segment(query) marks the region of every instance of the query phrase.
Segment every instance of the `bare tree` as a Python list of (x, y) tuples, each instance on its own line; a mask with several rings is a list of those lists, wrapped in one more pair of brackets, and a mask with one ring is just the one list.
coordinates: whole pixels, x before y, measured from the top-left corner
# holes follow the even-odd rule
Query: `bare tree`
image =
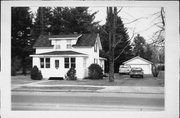
[(110, 53), (109, 58), (109, 71), (110, 69), (109, 74), (109, 82), (114, 82), (114, 54), (115, 42), (116, 28), (117, 12), (117, 7), (113, 7), (112, 9), (112, 7), (108, 7), (107, 10), (108, 25), (109, 29), (108, 27), (109, 31), (109, 53), (110, 51), (109, 55)]

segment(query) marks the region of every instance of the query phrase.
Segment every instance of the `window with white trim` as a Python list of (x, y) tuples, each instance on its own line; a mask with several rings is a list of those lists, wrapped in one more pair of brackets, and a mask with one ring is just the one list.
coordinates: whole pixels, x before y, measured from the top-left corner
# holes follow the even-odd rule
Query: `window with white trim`
[(55, 68), (58, 69), (59, 67), (59, 60), (55, 60)]
[(71, 61), (71, 67), (76, 68), (76, 64), (75, 60), (76, 62), (75, 58), (69, 58), (71, 59), (70, 63)]
[(97, 52), (97, 41), (94, 46), (94, 52)]
[(69, 68), (69, 58), (64, 58), (64, 65), (65, 63), (64, 67), (66, 68)]
[(67, 57), (65, 58), (64, 59), (64, 67), (67, 68), (72, 68), (70, 67), (76, 68), (76, 58), (72, 57)]
[(71, 40), (67, 40), (66, 48), (69, 49), (73, 48), (72, 47)]
[(44, 58), (40, 58), (40, 68), (44, 68)]
[(45, 58), (46, 64), (46, 68), (50, 68), (50, 58)]
[(55, 47), (55, 49), (60, 49), (61, 47), (61, 45), (60, 44), (56, 44)]
[(61, 49), (60, 40), (56, 41), (55, 42), (55, 49)]
[(98, 63), (98, 59), (94, 58), (94, 64), (97, 64)]
[(40, 68), (50, 68), (50, 58), (40, 58)]

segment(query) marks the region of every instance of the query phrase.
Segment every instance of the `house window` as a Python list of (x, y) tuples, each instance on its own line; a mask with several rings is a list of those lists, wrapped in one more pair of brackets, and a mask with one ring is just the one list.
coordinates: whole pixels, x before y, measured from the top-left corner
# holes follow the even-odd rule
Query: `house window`
[(60, 49), (61, 48), (60, 44), (56, 44), (55, 49)]
[(71, 67), (75, 68), (76, 67), (75, 58), (71, 58)]
[(58, 69), (59, 67), (59, 60), (55, 60), (55, 68)]
[(40, 58), (40, 68), (44, 68), (44, 58)]
[(40, 68), (50, 68), (50, 58), (40, 58)]
[(66, 47), (67, 49), (71, 49), (72, 45), (71, 44), (71, 40), (67, 40), (67, 44)]
[(65, 68), (69, 68), (69, 58), (65, 58)]
[(60, 41), (55, 41), (55, 49), (60, 49), (61, 48)]
[(74, 58), (65, 58), (65, 63), (64, 61), (65, 65), (65, 68), (69, 68), (73, 67), (76, 68), (76, 59)]
[(50, 68), (50, 58), (45, 58), (46, 62), (46, 68)]
[(94, 52), (97, 52), (97, 41), (94, 46)]
[(97, 64), (98, 63), (98, 59), (94, 58), (94, 64)]

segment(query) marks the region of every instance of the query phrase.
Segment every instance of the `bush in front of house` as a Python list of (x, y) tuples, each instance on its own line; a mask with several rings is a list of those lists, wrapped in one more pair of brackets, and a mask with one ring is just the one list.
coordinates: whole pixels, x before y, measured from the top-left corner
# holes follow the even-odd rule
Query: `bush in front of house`
[(101, 65), (95, 64), (91, 64), (88, 68), (88, 75), (89, 77), (87, 78), (92, 79), (103, 79), (103, 71), (101, 67), (99, 66)]
[(41, 71), (39, 70), (37, 66), (34, 66), (31, 71), (31, 79), (34, 80), (41, 80), (43, 78), (42, 75)]
[(76, 73), (76, 72), (75, 68), (71, 67), (68, 71), (65, 78), (67, 79), (65, 80), (77, 80)]

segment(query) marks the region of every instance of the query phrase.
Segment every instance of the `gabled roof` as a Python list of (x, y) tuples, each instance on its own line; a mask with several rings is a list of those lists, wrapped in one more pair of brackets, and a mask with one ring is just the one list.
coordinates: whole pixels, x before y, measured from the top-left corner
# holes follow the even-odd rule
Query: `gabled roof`
[(33, 47), (36, 47), (34, 48), (39, 47), (53, 47), (53, 45), (51, 45), (51, 41), (49, 40), (49, 36), (47, 35), (40, 35), (36, 42), (35, 43)]
[(80, 37), (79, 38), (75, 45), (72, 46), (94, 46), (95, 42), (96, 42), (97, 34), (93, 33), (91, 34), (84, 34)]
[(82, 55), (86, 56), (86, 54), (81, 53), (73, 51), (54, 51), (50, 52), (42, 53), (31, 55), (32, 56), (42, 56), (40, 55), (49, 56), (65, 56), (68, 55), (66, 56), (75, 55)]
[[(39, 37), (34, 45), (35, 48), (40, 47), (53, 47), (53, 45), (51, 45), (51, 40), (48, 39), (55, 38), (61, 38), (65, 39), (68, 38), (66, 39), (74, 38), (78, 38), (78, 39), (75, 45), (72, 46), (94, 46), (95, 43), (97, 39), (98, 35), (97, 33), (92, 33), (90, 34), (82, 34), (84, 35), (76, 34), (60, 35), (40, 35)], [(98, 42), (100, 43), (99, 40)]]
[(123, 62), (123, 64), (124, 64), (128, 63), (136, 59), (140, 59), (150, 64), (151, 64), (153, 63), (145, 59), (140, 57), (141, 56), (137, 56), (133, 58), (127, 61)]

